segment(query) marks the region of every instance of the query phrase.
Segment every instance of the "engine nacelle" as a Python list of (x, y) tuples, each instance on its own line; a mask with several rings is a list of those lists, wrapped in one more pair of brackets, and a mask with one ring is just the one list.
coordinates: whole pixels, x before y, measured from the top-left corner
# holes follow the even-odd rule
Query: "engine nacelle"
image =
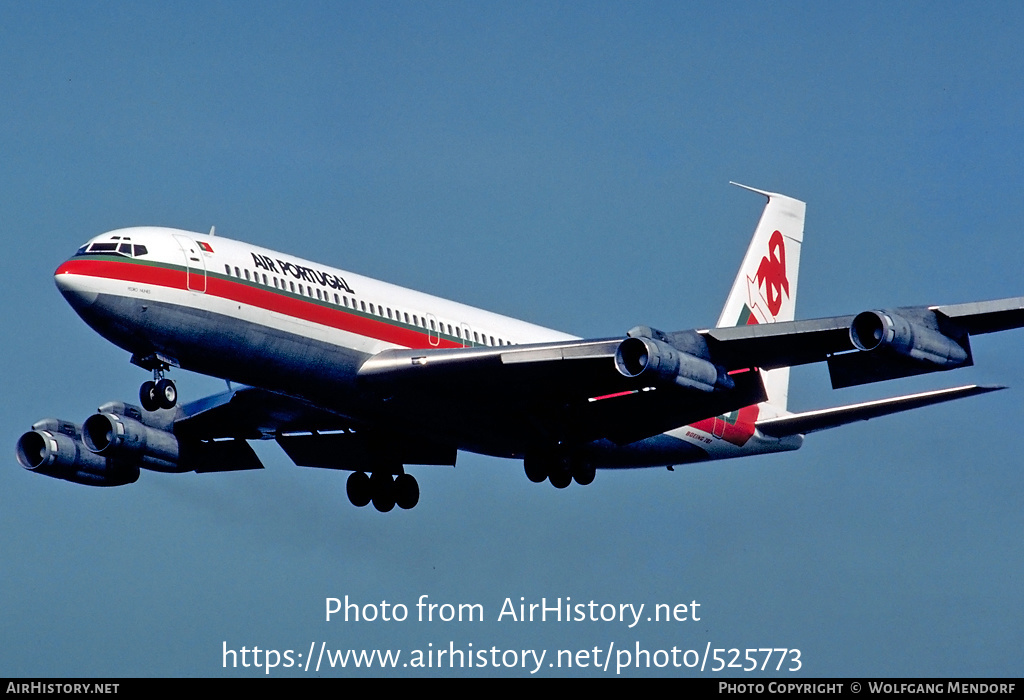
[(139, 478), (139, 468), (114, 461), (87, 450), (81, 439), (81, 428), (76, 424), (56, 419), (45, 419), (33, 425), (31, 430), (20, 437), (16, 446), (16, 457), (23, 467), (36, 473), (84, 485), (101, 486), (115, 486), (133, 483)]
[(179, 442), (173, 433), (148, 426), (135, 419), (113, 413), (101, 412), (88, 417), (82, 427), (82, 436), (86, 447), (95, 454), (128, 461), (150, 470), (165, 472), (181, 472), (190, 470), (179, 465)]
[(855, 347), (863, 351), (871, 351), (881, 348), (887, 348), (900, 355), (948, 369), (963, 365), (969, 360), (969, 353), (960, 343), (936, 330), (888, 311), (876, 310), (862, 312), (855, 317), (850, 327), (850, 338)]
[(649, 337), (633, 336), (621, 342), (615, 354), (615, 365), (620, 374), (628, 378), (640, 377), (649, 381), (673, 382), (680, 386), (710, 393), (716, 389), (730, 389), (734, 387), (732, 379), (711, 362), (682, 351), (665, 342)]

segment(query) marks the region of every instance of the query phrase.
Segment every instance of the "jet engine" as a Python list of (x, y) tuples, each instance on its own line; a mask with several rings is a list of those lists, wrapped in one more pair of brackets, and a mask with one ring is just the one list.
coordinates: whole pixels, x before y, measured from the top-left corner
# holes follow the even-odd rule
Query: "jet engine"
[(30, 471), (84, 485), (101, 486), (116, 486), (134, 483), (139, 477), (139, 466), (119, 462), (89, 451), (82, 442), (80, 426), (67, 421), (50, 418), (39, 421), (32, 426), (32, 430), (22, 435), (16, 444), (16, 456), (20, 464)]
[(244, 438), (204, 440), (196, 436), (182, 440), (172, 431), (181, 411), (144, 412), (137, 406), (120, 402), (110, 402), (103, 405), (81, 425), (50, 418), (38, 422), (17, 442), (16, 455), (21, 466), (37, 473), (86, 485), (113, 486), (134, 483), (139, 477), (140, 469), (176, 473), (192, 471), (199, 473), (262, 469), (263, 464)]
[(82, 427), (82, 437), (87, 448), (96, 455), (129, 461), (149, 470), (164, 472), (176, 472), (191, 471), (180, 466), (178, 440), (174, 433), (147, 425), (136, 419), (115, 413), (99, 412), (87, 418)]
[(680, 386), (710, 393), (716, 389), (731, 389), (735, 385), (730, 377), (709, 361), (680, 350), (664, 341), (649, 337), (633, 336), (623, 340), (616, 351), (615, 364), (619, 373), (628, 378), (640, 377), (653, 382), (673, 382)]
[(881, 348), (887, 348), (899, 355), (936, 365), (943, 369), (958, 367), (966, 363), (970, 357), (969, 353), (960, 343), (937, 330), (905, 318), (887, 310), (863, 311), (855, 317), (850, 327), (850, 340), (861, 351), (871, 351)]

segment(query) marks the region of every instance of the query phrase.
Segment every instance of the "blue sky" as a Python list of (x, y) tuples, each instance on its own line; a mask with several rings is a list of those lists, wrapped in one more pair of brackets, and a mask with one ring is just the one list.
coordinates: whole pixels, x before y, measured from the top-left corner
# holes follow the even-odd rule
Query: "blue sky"
[[(106, 400), (132, 400), (146, 374), (82, 323), (54, 289), (51, 272), (86, 239), (110, 228), (147, 224), (209, 230), (584, 336), (608, 337), (641, 323), (671, 331), (714, 323), (764, 202), (727, 184), (732, 179), (808, 201), (797, 315), (806, 318), (898, 305), (958, 302), (1019, 295), (1023, 221), (1024, 12), (1017, 3), (718, 3), (86, 3), (0, 3), (0, 224), (5, 242), (1, 429), (11, 453), (0, 477), (1, 676), (253, 675), (221, 667), (221, 645), (304, 650), (323, 640), (331, 648), (568, 648), (799, 647), (805, 676), (1020, 676), (1022, 548), (1022, 331), (974, 338), (975, 368), (832, 393), (823, 367), (794, 370), (790, 406), (801, 410), (968, 382), (1008, 384), (1011, 390), (813, 435), (797, 453), (663, 470), (600, 473), (592, 486), (561, 491), (528, 482), (517, 462), (461, 454), (456, 469), (418, 468), (422, 503), (413, 511), (383, 515), (347, 504), (343, 474), (294, 467), (274, 444), (258, 445), (266, 471), (223, 475), (144, 475), (128, 488), (91, 489), (29, 474), (13, 460), (13, 443), (39, 417), (82, 420)], [(700, 623), (498, 623), (502, 601), (521, 598), (607, 603), (702, 603)], [(488, 617), (480, 623), (326, 623), (325, 597), (412, 605), (425, 593), (433, 602), (481, 603)], [(217, 380), (176, 372), (183, 401), (221, 389)]]

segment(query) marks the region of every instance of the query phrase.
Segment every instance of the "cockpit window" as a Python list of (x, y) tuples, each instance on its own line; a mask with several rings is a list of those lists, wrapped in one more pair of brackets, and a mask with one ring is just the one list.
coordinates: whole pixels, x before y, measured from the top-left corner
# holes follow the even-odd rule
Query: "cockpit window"
[(100, 242), (84, 245), (78, 249), (75, 255), (78, 256), (90, 254), (119, 255), (130, 257), (135, 257), (148, 254), (147, 246), (129, 243), (130, 238), (124, 238), (116, 237), (116, 240), (120, 240), (124, 242)]

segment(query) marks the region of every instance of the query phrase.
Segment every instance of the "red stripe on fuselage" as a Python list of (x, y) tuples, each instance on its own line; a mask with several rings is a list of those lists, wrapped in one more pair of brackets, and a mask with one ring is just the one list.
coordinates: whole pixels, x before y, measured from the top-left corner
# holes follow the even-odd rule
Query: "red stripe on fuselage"
[(759, 408), (756, 404), (738, 409), (736, 420), (732, 422), (725, 420), (720, 416), (706, 419), (690, 424), (690, 426), (710, 434), (716, 434), (717, 427), (721, 438), (741, 448), (753, 435), (755, 431), (755, 425), (759, 412)]
[(105, 260), (87, 259), (72, 259), (61, 264), (55, 272), (55, 276), (69, 274), (157, 285), (175, 289), (186, 289), (186, 269), (129, 262), (116, 259)]
[[(437, 345), (431, 345), (426, 331), (398, 326), (383, 320), (368, 318), (347, 309), (292, 295), (281, 290), (277, 291), (206, 273), (206, 295), (223, 298), (292, 317), (405, 347), (422, 349), (464, 347), (461, 343), (441, 338)], [(55, 270), (55, 275), (70, 274), (151, 285), (185, 291), (187, 282), (186, 270), (181, 268), (121, 260), (70, 259)], [(193, 271), (194, 276), (203, 274)]]

